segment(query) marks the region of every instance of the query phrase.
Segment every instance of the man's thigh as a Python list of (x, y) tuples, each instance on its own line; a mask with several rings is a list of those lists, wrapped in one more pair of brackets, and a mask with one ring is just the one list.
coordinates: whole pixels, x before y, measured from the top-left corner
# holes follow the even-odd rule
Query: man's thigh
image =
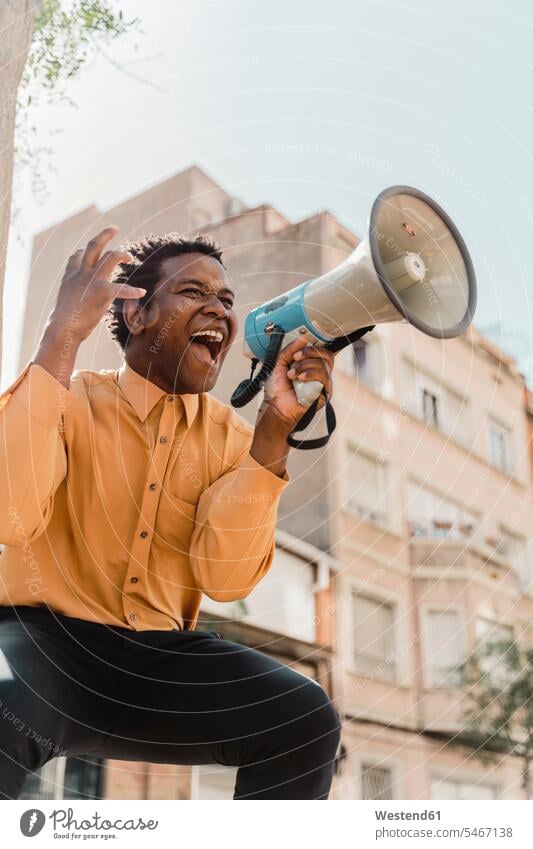
[(245, 752), (273, 735), (293, 739), (296, 746), (308, 720), (312, 725), (318, 711), (330, 709), (328, 696), (316, 682), (256, 650), (221, 639), (213, 632), (139, 632), (132, 637), (129, 651), (125, 647), (121, 697), (124, 703), (117, 725), (94, 753), (104, 757), (182, 764), (221, 763), (239, 765), (246, 759)]

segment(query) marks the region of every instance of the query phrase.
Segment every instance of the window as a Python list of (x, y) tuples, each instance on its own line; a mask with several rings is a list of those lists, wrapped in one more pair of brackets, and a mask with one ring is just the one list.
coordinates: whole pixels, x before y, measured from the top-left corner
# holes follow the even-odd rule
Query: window
[(509, 430), (493, 421), (489, 420), (488, 428), (489, 444), (489, 459), (492, 466), (508, 474), (512, 471), (511, 440), (511, 435)]
[[(478, 647), (488, 646), (490, 643), (506, 642), (514, 639), (514, 632), (511, 626), (505, 625), (484, 617), (480, 616), (475, 619), (475, 630)], [(489, 657), (484, 658), (481, 665), (482, 670), (492, 678), (495, 685), (505, 684), (510, 671), (506, 667), (503, 654), (498, 652)]]
[(494, 642), (502, 640), (508, 640), (513, 639), (513, 627), (499, 623), (485, 617), (480, 616), (476, 618), (476, 636), (479, 642)]
[(102, 798), (104, 789), (104, 760), (88, 756), (84, 758), (78, 757), (67, 757), (64, 782), (63, 799)]
[(440, 426), (445, 433), (465, 447), (470, 447), (472, 442), (472, 426), (470, 420), (468, 400), (446, 387), (442, 406)]
[(31, 799), (59, 799), (63, 798), (64, 781), (66, 764), (66, 757), (56, 757), (34, 772), (29, 774), (25, 779), (20, 796), (20, 798)]
[(352, 349), (353, 359), (357, 377), (371, 387), (375, 387), (377, 383), (376, 374), (376, 367), (375, 346), (371, 344), (366, 340), (362, 338), (353, 343), (351, 347)]
[(413, 415), (430, 425), (437, 427), (439, 410), (443, 388), (438, 381), (432, 379), (411, 362), (404, 361), (403, 366), (404, 373), (405, 405)]
[(444, 778), (433, 779), (431, 786), (431, 796), (432, 800), (486, 800), (497, 799), (499, 796), (498, 787), (494, 784), (482, 781), (469, 781)]
[(208, 765), (194, 766), (192, 772), (192, 799), (221, 800), (232, 800), (236, 780), (237, 768), (220, 766), (216, 764), (210, 764)]
[(422, 390), (422, 408), (423, 418), (426, 423), (435, 427), (439, 427), (439, 400), (437, 395), (424, 388)]
[(20, 799), (32, 800), (37, 799), (102, 799), (103, 785), (103, 761), (97, 758), (55, 757), (38, 770), (26, 776), (21, 792)]
[(388, 518), (387, 493), (387, 467), (358, 450), (357, 448), (348, 446), (347, 460), (344, 471), (346, 499), (346, 508), (353, 514), (367, 521), (380, 525), (384, 524)]
[(403, 361), (403, 378), (404, 394), (402, 406), (427, 425), (437, 429), (464, 445), (469, 445), (471, 435), (469, 426), (468, 401), (449, 387), (444, 385), (440, 381), (430, 377), (409, 361)]
[(458, 610), (433, 610), (428, 612), (427, 616), (429, 627), (426, 633), (426, 649), (428, 662), (426, 676), (429, 686), (456, 686), (459, 682), (459, 674), (455, 668), (463, 660), (463, 652), (461, 630), (461, 618)]
[(478, 519), (476, 515), (454, 502), (414, 481), (409, 481), (407, 487), (407, 517), (411, 536), (422, 538), (468, 539), (472, 537), (478, 525)]
[(364, 800), (393, 800), (392, 785), (392, 771), (388, 768), (362, 762), (361, 768), (361, 798)]
[(365, 339), (360, 339), (352, 343), (352, 350), (355, 366), (358, 371), (364, 371), (365, 367), (368, 367), (368, 359), (367, 352), (368, 344)]
[(374, 390), (379, 392), (380, 374), (380, 360), (379, 341), (374, 337), (373, 339), (364, 337), (356, 341), (339, 352), (338, 358), (342, 369), (349, 375), (355, 375), (358, 381), (362, 382)]
[(391, 681), (396, 680), (397, 668), (397, 660), (394, 653), (395, 642), (394, 633), (394, 606), (360, 595), (354, 589), (353, 596), (353, 646), (354, 668), (358, 673), (381, 677)]
[(530, 570), (526, 539), (517, 535), (508, 532), (504, 529), (501, 529), (496, 548), (497, 553), (506, 559), (516, 572), (518, 578), (519, 584), (522, 589), (528, 589), (530, 582)]
[(204, 597), (202, 601), (202, 611), (217, 614), (269, 629), (295, 638), (314, 642), (316, 637), (314, 584), (316, 575), (315, 565), (279, 547), (275, 551), (273, 562), (267, 574), (246, 599), (234, 604), (214, 601)]

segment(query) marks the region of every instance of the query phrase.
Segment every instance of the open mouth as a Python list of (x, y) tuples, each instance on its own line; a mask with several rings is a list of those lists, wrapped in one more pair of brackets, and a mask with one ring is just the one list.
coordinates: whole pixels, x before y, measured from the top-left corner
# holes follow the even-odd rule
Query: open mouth
[(207, 349), (213, 362), (216, 360), (222, 347), (223, 339), (222, 333), (218, 331), (204, 331), (190, 336), (190, 343), (201, 346)]

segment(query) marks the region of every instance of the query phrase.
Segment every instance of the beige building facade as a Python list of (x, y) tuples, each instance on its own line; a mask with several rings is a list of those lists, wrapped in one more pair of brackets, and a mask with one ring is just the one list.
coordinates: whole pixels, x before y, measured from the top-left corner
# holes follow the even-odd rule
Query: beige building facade
[[(531, 551), (533, 504), (531, 441), (533, 405), (514, 361), (472, 329), (459, 339), (440, 342), (401, 324), (381, 326), (336, 357), (333, 400), (339, 424), (326, 450), (290, 453), (291, 482), (280, 502), (277, 553), (270, 573), (245, 601), (224, 605), (206, 600), (201, 619), (228, 637), (260, 649), (314, 677), (329, 691), (343, 717), (344, 729), (332, 799), (460, 799), (523, 798), (518, 760), (504, 757), (498, 765), (483, 767), (473, 753), (449, 745), (460, 726), (461, 697), (453, 667), (482, 639), (515, 634), (526, 644), (533, 645), (533, 563)], [(108, 211), (88, 208), (35, 237), (20, 367), (32, 357), (69, 255), (106, 224), (119, 224), (121, 239), (149, 233), (209, 231), (221, 245), (236, 289), (240, 327), (249, 308), (337, 265), (357, 244), (357, 237), (327, 211), (293, 224), (270, 205), (247, 209), (195, 165)], [(48, 773), (28, 784), (28, 794), (101, 795), (108, 798), (229, 798), (234, 774), (231, 770), (111, 762), (102, 764), (51, 762)], [(81, 348), (77, 368), (115, 368), (121, 356), (103, 324)], [(237, 383), (250, 372), (241, 351), (242, 335), (228, 356), (214, 394), (227, 404)], [(253, 424), (259, 399), (239, 412)], [(325, 432), (322, 417), (305, 433), (306, 437)]]

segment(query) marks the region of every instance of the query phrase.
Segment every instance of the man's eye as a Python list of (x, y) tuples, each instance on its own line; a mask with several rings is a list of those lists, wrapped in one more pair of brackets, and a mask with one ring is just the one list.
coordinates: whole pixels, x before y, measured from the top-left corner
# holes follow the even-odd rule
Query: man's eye
[[(198, 289), (188, 288), (181, 290), (181, 294), (188, 293), (192, 293), (201, 297), (202, 297), (204, 293)], [(234, 304), (233, 300), (229, 299), (223, 299), (221, 302), (225, 303), (226, 307), (230, 310), (233, 309)]]

